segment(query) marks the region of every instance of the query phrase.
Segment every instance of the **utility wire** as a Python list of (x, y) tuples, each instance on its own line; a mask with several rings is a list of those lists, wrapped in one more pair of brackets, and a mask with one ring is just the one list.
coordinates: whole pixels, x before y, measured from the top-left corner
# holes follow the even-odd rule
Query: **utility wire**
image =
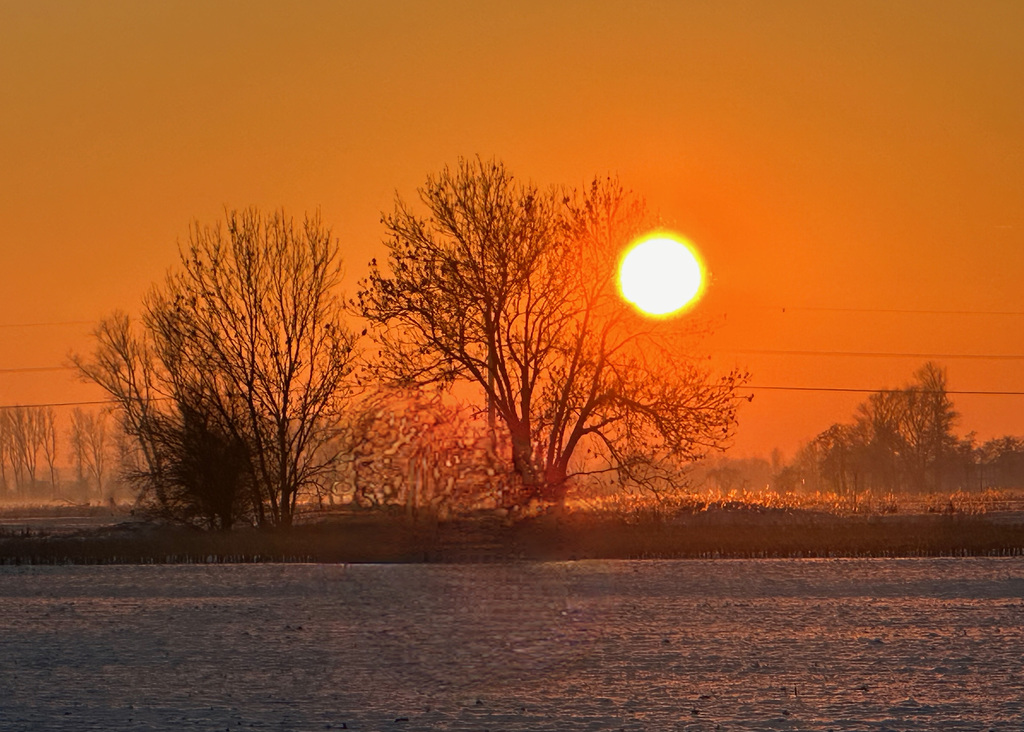
[(78, 367), (72, 366), (44, 366), (42, 367), (22, 367), (0, 368), (0, 373), (21, 373), (44, 372), (75, 370)]
[[(1024, 361), (1024, 354), (967, 354), (894, 352), (848, 351), (787, 350), (781, 349), (724, 349), (717, 352), (738, 355), (766, 355), (815, 357), (890, 358), (964, 360), (1019, 361)], [(20, 367), (0, 368), (0, 373), (20, 373), (66, 371), (76, 370), (77, 366), (69, 365), (56, 366)]]
[(781, 350), (777, 349), (727, 349), (720, 352), (725, 353), (744, 355), (768, 355), (842, 357), (895, 358), (960, 360), (983, 360), (1004, 361), (1024, 360), (1024, 355), (1018, 354), (969, 354), (923, 353), (879, 352), (845, 351)]
[[(869, 393), (903, 393), (906, 389), (897, 389), (887, 388), (881, 389), (834, 387), (803, 386), (763, 385), (748, 385), (741, 387), (746, 389), (761, 390), (806, 392)], [(972, 395), (991, 396), (1024, 396), (1024, 391), (955, 390), (934, 391), (924, 390), (915, 390), (920, 394)]]
[[(760, 391), (778, 391), (869, 394), (884, 393), (904, 393), (904, 389), (884, 388), (880, 389), (840, 387), (802, 386), (776, 385), (756, 385), (746, 384), (739, 388)], [(0, 405), (0, 410), (22, 408), (87, 406), (108, 405), (117, 404), (115, 400), (108, 399), (104, 400), (94, 400), (72, 401), (26, 404), (8, 404)], [(1024, 396), (1024, 391), (968, 390), (946, 390), (942, 391), (926, 390), (915, 390), (919, 394), (943, 394), (953, 396), (961, 395), (976, 396)], [(153, 401), (168, 401), (169, 397), (159, 397)]]
[(780, 310), (784, 313), (788, 311), (815, 312), (860, 313), (890, 314), (931, 315), (980, 316), (1024, 317), (1024, 311), (988, 311), (966, 310), (920, 309), (885, 308), (822, 307), (807, 306), (807, 307), (770, 306), (763, 308), (769, 310)]
[[(787, 312), (791, 311), (806, 312), (822, 312), (884, 314), (933, 315), (975, 316), (1024, 317), (1024, 311), (1000, 310), (987, 311), (981, 310), (882, 308), (835, 307), (765, 305), (754, 307), (763, 310)], [(88, 325), (95, 325), (98, 320), (67, 320), (63, 321), (12, 323), (0, 323), (0, 328), (20, 328), (53, 327)]]
[(85, 320), (71, 320), (67, 321), (38, 322), (16, 323), (0, 323), (0, 328), (25, 328), (48, 327), (76, 326), (81, 325), (95, 325), (97, 321)]
[(117, 402), (109, 400), (90, 400), (25, 404), (10, 404), (0, 405), (0, 411), (22, 408), (68, 407), (73, 406), (84, 406), (107, 405), (114, 404)]

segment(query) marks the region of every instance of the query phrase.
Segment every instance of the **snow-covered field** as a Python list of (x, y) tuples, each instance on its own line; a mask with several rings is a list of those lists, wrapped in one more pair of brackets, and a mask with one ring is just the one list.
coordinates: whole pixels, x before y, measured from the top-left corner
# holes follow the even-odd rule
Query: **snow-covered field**
[(309, 730), (877, 730), (1024, 730), (1024, 559), (622, 561), (456, 565), (296, 565), (214, 566), (0, 567), (0, 728), (4, 730), (244, 729)]

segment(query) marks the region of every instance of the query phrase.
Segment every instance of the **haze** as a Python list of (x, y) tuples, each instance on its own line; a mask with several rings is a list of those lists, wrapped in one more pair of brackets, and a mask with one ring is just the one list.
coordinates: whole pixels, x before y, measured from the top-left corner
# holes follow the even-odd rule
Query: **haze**
[[(1016, 2), (844, 3), (681, 2), (433, 3), (0, 3), (0, 404), (57, 403), (102, 397), (68, 371), (11, 371), (64, 365), (70, 349), (88, 349), (90, 324), (116, 308), (136, 312), (143, 293), (173, 265), (190, 220), (215, 221), (227, 206), (285, 207), (295, 215), (318, 208), (343, 243), (350, 291), (382, 247), (379, 214), (458, 156), (498, 156), (520, 176), (541, 183), (582, 184), (596, 174), (613, 173), (646, 197), (668, 226), (696, 242), (712, 276), (705, 298), (691, 313), (714, 327), (706, 345), (718, 365), (749, 367), (753, 386), (880, 388), (904, 384), (925, 357), (795, 354), (791, 351), (926, 354), (948, 368), (950, 390), (1024, 392), (1024, 349), (1024, 43), (1024, 5)], [(741, 410), (735, 454), (789, 451), (833, 422), (846, 420), (863, 393), (750, 390), (756, 397)], [(1024, 432), (1024, 395), (954, 395), (962, 432), (976, 430), (980, 438)]]

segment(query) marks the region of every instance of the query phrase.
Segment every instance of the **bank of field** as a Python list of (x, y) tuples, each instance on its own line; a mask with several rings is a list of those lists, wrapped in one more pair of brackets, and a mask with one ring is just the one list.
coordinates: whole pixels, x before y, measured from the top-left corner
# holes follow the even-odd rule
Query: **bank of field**
[(236, 529), (230, 532), (212, 532), (144, 520), (120, 509), (105, 507), (43, 507), (7, 509), (0, 515), (0, 564), (85, 564), (291, 562), (477, 562), (528, 560), (674, 558), (1014, 556), (1024, 555), (1024, 512), (1017, 494), (958, 494), (907, 499), (838, 499), (826, 496), (795, 498), (762, 493), (737, 496), (693, 496), (673, 502), (592, 503), (575, 505), (560, 515), (546, 514), (515, 520), (493, 514), (444, 519), (401, 512), (340, 510), (307, 512), (299, 524), (287, 530)]

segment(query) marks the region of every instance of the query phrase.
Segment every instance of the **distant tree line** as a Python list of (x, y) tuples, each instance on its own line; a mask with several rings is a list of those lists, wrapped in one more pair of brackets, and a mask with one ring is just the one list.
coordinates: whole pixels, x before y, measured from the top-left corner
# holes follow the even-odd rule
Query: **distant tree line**
[(999, 438), (978, 445), (972, 433), (960, 439), (953, 431), (959, 417), (947, 392), (945, 369), (930, 361), (916, 371), (912, 381), (904, 387), (875, 393), (858, 406), (853, 422), (834, 424), (803, 446), (789, 464), (775, 474), (773, 482), (778, 489), (789, 491), (825, 491), (848, 496), (868, 491), (877, 494), (918, 494), (994, 488), (1024, 488), (1024, 439), (1012, 437)]
[[(100, 410), (74, 409), (67, 424), (61, 424), (54, 407), (14, 406), (0, 409), (0, 500), (65, 500), (74, 502), (92, 499), (106, 499), (111, 486), (108, 470), (113, 443), (108, 432), (106, 414)], [(71, 468), (72, 475), (62, 474), (61, 464)]]
[[(517, 510), (529, 504), (561, 506), (570, 487), (586, 481), (655, 491), (678, 484), (686, 464), (726, 445), (735, 424), (735, 389), (746, 377), (740, 371), (713, 378), (692, 353), (699, 330), (689, 319), (645, 320), (617, 295), (616, 271), (619, 255), (636, 235), (655, 226), (641, 199), (608, 178), (581, 190), (543, 189), (517, 181), (500, 162), (467, 159), (427, 179), (417, 208), (399, 197), (393, 213), (385, 216), (387, 261), (373, 263), (352, 307), (367, 325), (361, 351), (339, 292), (340, 245), (317, 215), (297, 223), (282, 212), (228, 211), (220, 224), (192, 226), (175, 269), (145, 297), (140, 319), (118, 312), (98, 324), (94, 353), (74, 359), (82, 374), (110, 394), (122, 442), (119, 471), (149, 511), (181, 521), (225, 530), (236, 523), (289, 527), (302, 501), (402, 507), (410, 512), (491, 506)], [(445, 395), (459, 384), (463, 398), (477, 398), (475, 410)]]

